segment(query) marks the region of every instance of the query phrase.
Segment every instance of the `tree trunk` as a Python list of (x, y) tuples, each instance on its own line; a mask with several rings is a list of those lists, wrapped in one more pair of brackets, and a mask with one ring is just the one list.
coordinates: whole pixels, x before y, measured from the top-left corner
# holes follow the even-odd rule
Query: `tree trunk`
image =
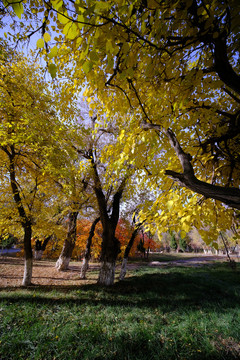
[(120, 281), (124, 280), (127, 271), (127, 267), (128, 257), (132, 247), (137, 234), (142, 224), (143, 223), (139, 224), (138, 224), (136, 228), (133, 232), (125, 250), (123, 259), (120, 274), (119, 279)]
[(11, 145), (9, 149), (2, 147), (2, 150), (8, 155), (9, 159), (9, 168), (10, 182), (13, 196), (21, 221), (21, 225), (24, 231), (24, 273), (22, 285), (27, 286), (31, 285), (32, 275), (32, 250), (31, 245), (32, 229), (32, 225), (31, 220), (28, 216), (24, 208), (18, 185), (16, 178), (15, 163), (16, 152), (15, 151), (14, 145)]
[(94, 235), (96, 224), (100, 221), (100, 217), (99, 217), (95, 219), (92, 224), (91, 227), (87, 241), (85, 252), (81, 269), (80, 277), (81, 279), (85, 279), (86, 277), (86, 273), (88, 269), (88, 265), (91, 255), (91, 251), (92, 239)]
[(61, 254), (60, 254), (59, 258), (56, 263), (56, 267), (58, 271), (63, 271), (68, 269), (74, 247), (75, 247), (76, 235), (76, 229), (77, 221), (78, 211), (76, 211), (70, 213), (68, 219), (69, 223), (68, 224), (68, 230), (66, 239), (65, 239)]
[(72, 254), (75, 244), (76, 243), (71, 242), (68, 238), (66, 239), (65, 239), (63, 247), (60, 255), (56, 263), (56, 267), (58, 271), (63, 271), (68, 269), (69, 267), (69, 263), (71, 259)]
[(81, 268), (80, 277), (82, 279), (86, 279), (86, 273), (89, 267), (89, 259), (85, 257), (84, 256)]
[(43, 251), (41, 250), (35, 250), (34, 255), (35, 260), (41, 260), (42, 259)]
[(46, 237), (45, 236), (43, 243), (38, 238), (35, 242), (35, 247), (34, 258), (37, 260), (41, 260), (42, 258), (43, 253), (46, 248), (47, 245), (50, 240), (53, 236), (54, 235), (50, 235)]
[(120, 252), (120, 242), (116, 239), (114, 235), (115, 233), (115, 228), (111, 230), (111, 226), (109, 223), (109, 228), (104, 231), (103, 232), (102, 251), (101, 258), (101, 264), (98, 281), (98, 284), (108, 286), (113, 285), (114, 281), (115, 273), (116, 260), (118, 255)]
[(24, 273), (22, 285), (24, 286), (28, 286), (31, 285), (32, 275), (32, 253), (31, 242), (32, 232), (31, 223), (29, 222), (24, 225)]
[(100, 272), (99, 273), (98, 284), (108, 286), (110, 286), (114, 284), (115, 272), (116, 262), (116, 258), (115, 261), (110, 262), (106, 261), (103, 261), (101, 264)]
[(124, 256), (122, 263), (121, 270), (119, 278), (120, 281), (123, 281), (125, 277), (127, 271), (127, 267), (128, 257), (126, 259)]
[(126, 184), (127, 177), (123, 178), (113, 198), (112, 207), (112, 212), (110, 217), (108, 214), (107, 202), (103, 191), (96, 164), (94, 160), (93, 151), (90, 152), (90, 157), (92, 165), (94, 182), (94, 189), (96, 196), (100, 213), (100, 217), (103, 229), (102, 239), (101, 266), (99, 274), (98, 283), (99, 284), (107, 286), (112, 285), (114, 282), (116, 261), (117, 257), (120, 252), (120, 243), (115, 236), (115, 232), (119, 218), (120, 201), (122, 196), (123, 191)]

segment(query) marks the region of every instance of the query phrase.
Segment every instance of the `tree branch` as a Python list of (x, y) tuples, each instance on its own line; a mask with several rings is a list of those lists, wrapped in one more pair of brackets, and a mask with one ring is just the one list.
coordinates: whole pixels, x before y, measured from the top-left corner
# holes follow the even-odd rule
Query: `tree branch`
[(166, 170), (165, 174), (173, 178), (174, 180), (179, 182), (181, 186), (187, 187), (191, 190), (208, 198), (212, 198), (218, 200), (231, 207), (238, 209), (240, 209), (240, 189), (232, 187), (233, 188), (228, 188), (216, 185), (213, 185), (199, 180), (195, 177), (193, 168), (191, 162), (191, 155), (184, 152), (179, 143), (175, 135), (170, 128), (164, 132), (168, 138), (171, 145), (175, 151), (182, 165), (183, 173), (178, 173), (174, 171), (170, 170)]

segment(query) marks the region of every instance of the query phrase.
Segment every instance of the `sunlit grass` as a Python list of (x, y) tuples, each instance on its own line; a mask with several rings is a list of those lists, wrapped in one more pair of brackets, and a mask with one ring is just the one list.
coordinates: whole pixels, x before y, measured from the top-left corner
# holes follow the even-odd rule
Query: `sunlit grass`
[(5, 289), (0, 292), (0, 359), (136, 359), (238, 359), (240, 355), (240, 276), (239, 269), (234, 272), (225, 264), (196, 268), (150, 268), (144, 267), (134, 270), (123, 283), (116, 283), (113, 287), (105, 289), (93, 284), (79, 287), (35, 287), (27, 289)]

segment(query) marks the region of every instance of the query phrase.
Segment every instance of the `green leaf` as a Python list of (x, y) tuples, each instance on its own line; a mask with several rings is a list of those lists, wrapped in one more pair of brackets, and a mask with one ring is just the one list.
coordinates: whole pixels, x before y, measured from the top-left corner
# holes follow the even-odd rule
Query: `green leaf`
[(57, 69), (56, 65), (52, 63), (52, 64), (49, 65), (48, 68), (50, 74), (52, 78), (55, 78), (56, 77)]
[(88, 73), (92, 70), (93, 64), (93, 62), (92, 61), (88, 61), (84, 63), (82, 67), (83, 71), (87, 74)]
[(13, 10), (15, 13), (19, 18), (20, 19), (21, 19), (21, 15), (22, 15), (24, 11), (23, 7), (22, 2), (18, 2), (16, 3), (12, 3), (12, 6)]
[(38, 39), (36, 43), (37, 48), (43, 48), (44, 46), (44, 41), (41, 37), (41, 39)]

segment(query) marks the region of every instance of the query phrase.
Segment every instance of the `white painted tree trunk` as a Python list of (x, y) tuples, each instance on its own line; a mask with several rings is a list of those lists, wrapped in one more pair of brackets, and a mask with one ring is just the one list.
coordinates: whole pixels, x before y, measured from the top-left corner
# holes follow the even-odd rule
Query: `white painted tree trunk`
[(102, 285), (109, 286), (114, 284), (115, 270), (115, 262), (102, 262), (99, 274), (98, 283), (98, 284)]
[(86, 279), (86, 273), (88, 269), (88, 265), (89, 261), (85, 258), (84, 257), (83, 261), (80, 274), (80, 278), (82, 279)]
[(34, 256), (36, 260), (41, 260), (43, 253), (43, 251), (41, 250), (35, 250), (35, 252)]
[(31, 285), (32, 275), (32, 259), (25, 259), (24, 268), (24, 273), (22, 285), (24, 286), (28, 286)]
[(127, 270), (127, 264), (128, 260), (127, 258), (123, 258), (121, 269), (119, 279), (120, 281), (124, 280)]
[(70, 258), (71, 257), (65, 257), (60, 255), (60, 256), (56, 263), (55, 267), (56, 267), (58, 271), (63, 271), (68, 269), (69, 268)]

